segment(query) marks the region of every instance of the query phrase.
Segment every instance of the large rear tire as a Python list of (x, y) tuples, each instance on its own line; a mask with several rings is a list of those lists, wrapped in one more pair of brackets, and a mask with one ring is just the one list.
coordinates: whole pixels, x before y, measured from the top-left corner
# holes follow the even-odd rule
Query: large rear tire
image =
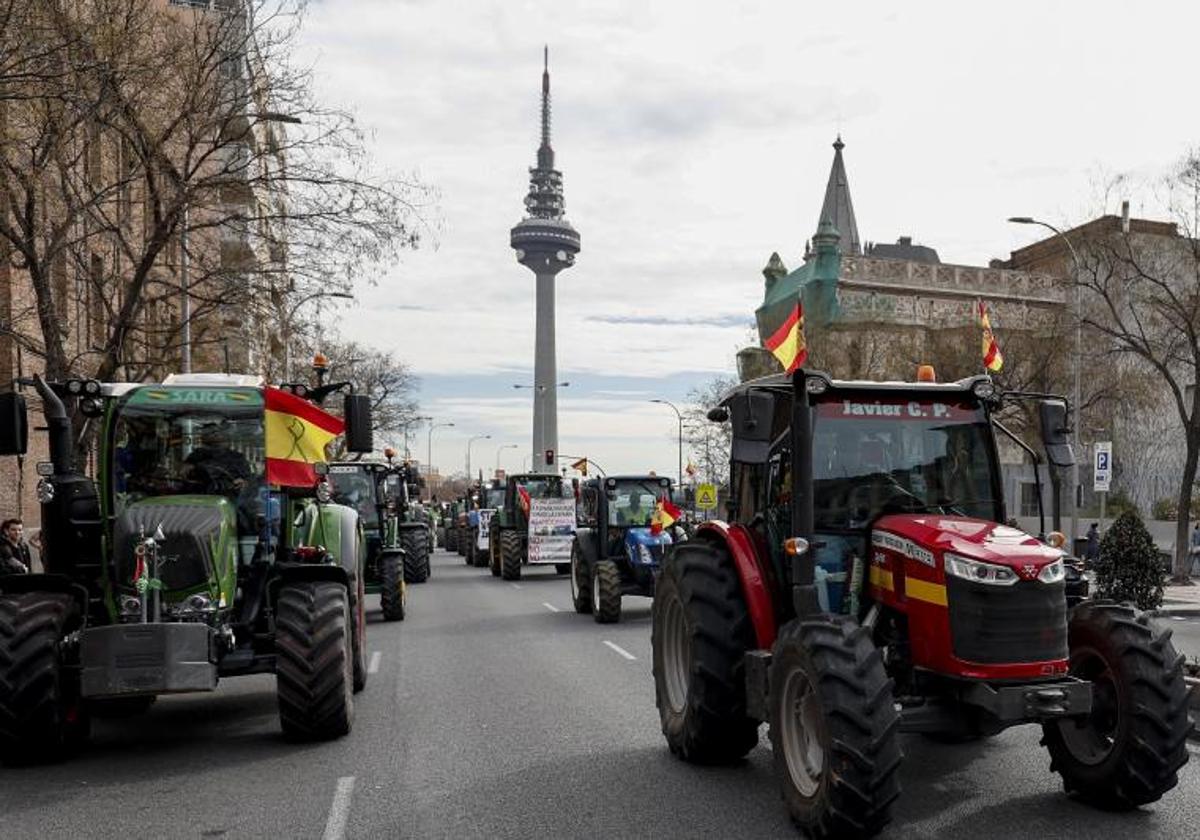
[(458, 530), (456, 541), (458, 554), (466, 558), (469, 542), (469, 529), (460, 526)]
[(368, 669), (366, 655), (365, 592), (365, 583), (361, 571), (357, 577), (355, 596), (351, 603), (352, 632), (353, 678), (353, 692), (358, 693), (365, 689), (368, 676)]
[(746, 715), (744, 654), (754, 647), (753, 630), (732, 561), (723, 549), (699, 542), (682, 545), (668, 556), (658, 582), (652, 613), (653, 674), (662, 730), (673, 754), (693, 763), (728, 763), (744, 757), (758, 742), (758, 722)]
[(386, 621), (401, 621), (405, 618), (406, 608), (406, 588), (404, 578), (404, 562), (401, 554), (394, 552), (380, 557), (381, 578), (380, 603), (383, 616)]
[(1147, 615), (1127, 606), (1101, 603), (1083, 603), (1073, 612), (1069, 627), (1070, 675), (1093, 683), (1093, 708), (1089, 717), (1046, 722), (1043, 741), (1051, 756), (1051, 770), (1062, 775), (1065, 790), (1096, 806), (1111, 810), (1127, 810), (1156, 801), (1178, 783), (1177, 771), (1188, 761), (1186, 739), (1191, 727), (1187, 712), (1187, 691), (1182, 672), (1184, 657), (1175, 651), (1170, 632), (1159, 628)]
[(465, 564), (470, 567), (474, 567), (476, 565), (476, 543), (473, 532), (468, 532), (468, 540), (465, 555)]
[(405, 553), (404, 567), (406, 583), (423, 583), (428, 580), (430, 573), (430, 563), (428, 554), (420, 529), (407, 528), (400, 531), (400, 544)]
[(898, 732), (900, 719), (893, 702), (892, 684), (885, 671), (882, 658), (867, 632), (851, 618), (822, 615), (803, 621), (794, 619), (782, 628), (774, 646), (769, 677), (770, 737), (776, 774), (780, 782), (784, 801), (794, 822), (814, 838), (865, 838), (877, 835), (890, 820), (890, 807), (901, 791), (897, 774), (902, 758)]
[(522, 571), (522, 564), (521, 537), (515, 530), (506, 530), (501, 533), (500, 543), (501, 551), (501, 576), (504, 580), (513, 581), (520, 580)]
[(69, 594), (33, 592), (0, 596), (0, 761), (8, 765), (59, 760), (87, 737), (89, 729), (87, 710), (80, 697), (79, 672), (64, 662), (65, 638), (82, 624), (78, 603)]
[(573, 605), (576, 612), (580, 614), (590, 614), (593, 608), (590, 566), (579, 544), (578, 539), (573, 542), (571, 557), (571, 590)]
[(306, 740), (328, 740), (350, 733), (354, 718), (351, 614), (348, 594), (344, 584), (321, 581), (287, 584), (281, 588), (276, 609), (277, 693), (282, 730), (288, 737)]
[(489, 540), (489, 568), (493, 577), (500, 577), (502, 572), (501, 549), (501, 544), (497, 533), (493, 531)]
[(598, 623), (615, 623), (619, 621), (621, 612), (621, 583), (619, 569), (614, 561), (605, 559), (593, 563), (591, 584), (593, 613), (593, 618)]

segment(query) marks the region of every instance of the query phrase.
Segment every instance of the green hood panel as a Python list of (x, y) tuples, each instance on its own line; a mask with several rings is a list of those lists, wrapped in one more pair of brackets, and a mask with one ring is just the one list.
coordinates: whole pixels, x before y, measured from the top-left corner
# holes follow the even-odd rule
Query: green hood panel
[(174, 601), (198, 591), (207, 594), (218, 603), (232, 605), (236, 588), (237, 542), (236, 507), (224, 496), (196, 495), (179, 495), (144, 499), (129, 505), (116, 522), (114, 533), (119, 588), (131, 591), (136, 565), (135, 549), (140, 538), (153, 537), (160, 527), (165, 538), (159, 545), (160, 562), (158, 576), (162, 580), (165, 600)]

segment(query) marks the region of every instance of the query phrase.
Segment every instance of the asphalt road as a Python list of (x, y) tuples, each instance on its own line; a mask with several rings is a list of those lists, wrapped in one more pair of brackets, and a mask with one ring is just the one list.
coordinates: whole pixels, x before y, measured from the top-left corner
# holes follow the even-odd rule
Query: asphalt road
[[(165, 698), (139, 719), (98, 722), (90, 748), (67, 764), (0, 771), (0, 838), (243, 838), (586, 838), (796, 837), (779, 800), (766, 739), (741, 766), (701, 769), (671, 757), (660, 734), (650, 672), (649, 601), (627, 598), (622, 624), (601, 626), (571, 611), (568, 582), (547, 570), (535, 570), (516, 586), (464, 565), (459, 557), (438, 553), (431, 582), (412, 587), (407, 621), (386, 625), (374, 614), (367, 641), (378, 668), (358, 698), (355, 731), (344, 740), (316, 745), (291, 745), (279, 735), (272, 676), (227, 680), (214, 695)], [(1034, 729), (1025, 727), (980, 744), (952, 747), (906, 737), (902, 795), (886, 838), (1054, 838), (1145, 837), (1160, 840), (1196, 837), (1200, 818), (1200, 764), (1185, 767), (1180, 786), (1158, 804), (1128, 815), (1096, 812), (1063, 796)]]

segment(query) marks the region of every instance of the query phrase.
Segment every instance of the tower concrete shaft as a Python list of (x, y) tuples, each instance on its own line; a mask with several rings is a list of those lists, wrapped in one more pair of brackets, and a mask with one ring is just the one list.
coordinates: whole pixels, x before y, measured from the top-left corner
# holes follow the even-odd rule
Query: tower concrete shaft
[(536, 314), (532, 433), (533, 467), (536, 472), (556, 472), (554, 460), (558, 453), (557, 394), (558, 381), (556, 361), (555, 285), (558, 272), (573, 265), (581, 244), (580, 235), (564, 217), (564, 201), (561, 172), (554, 168), (554, 156), (550, 134), (550, 83), (547, 48), (542, 81), (540, 143), (537, 153), (537, 166), (530, 169), (530, 189), (525, 201), (527, 214), (510, 232), (510, 242), (519, 262), (534, 273), (536, 286)]

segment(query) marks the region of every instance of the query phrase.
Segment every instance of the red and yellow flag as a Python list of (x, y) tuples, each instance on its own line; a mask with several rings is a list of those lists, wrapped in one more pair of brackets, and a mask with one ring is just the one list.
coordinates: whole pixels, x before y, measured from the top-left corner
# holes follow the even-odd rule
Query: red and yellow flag
[(302, 398), (278, 389), (269, 387), (264, 390), (265, 411), (264, 418), (266, 449), (266, 479), (268, 483), (285, 486), (310, 486), (317, 481), (313, 464), (326, 461), (326, 445), (345, 429), (343, 421)]
[(986, 369), (992, 372), (999, 372), (1003, 366), (1003, 357), (991, 327), (986, 305), (981, 299), (978, 303), (979, 320), (982, 331), (982, 349), (983, 363)]
[(682, 514), (679, 508), (671, 502), (669, 498), (664, 496), (657, 503), (651, 519), (651, 533), (656, 535), (672, 525)]
[(798, 296), (788, 309), (780, 310), (775, 306), (772, 311), (759, 314), (759, 325), (760, 333), (763, 337), (763, 344), (780, 362), (787, 373), (791, 373), (804, 364), (807, 358), (807, 347), (804, 332), (804, 309)]

